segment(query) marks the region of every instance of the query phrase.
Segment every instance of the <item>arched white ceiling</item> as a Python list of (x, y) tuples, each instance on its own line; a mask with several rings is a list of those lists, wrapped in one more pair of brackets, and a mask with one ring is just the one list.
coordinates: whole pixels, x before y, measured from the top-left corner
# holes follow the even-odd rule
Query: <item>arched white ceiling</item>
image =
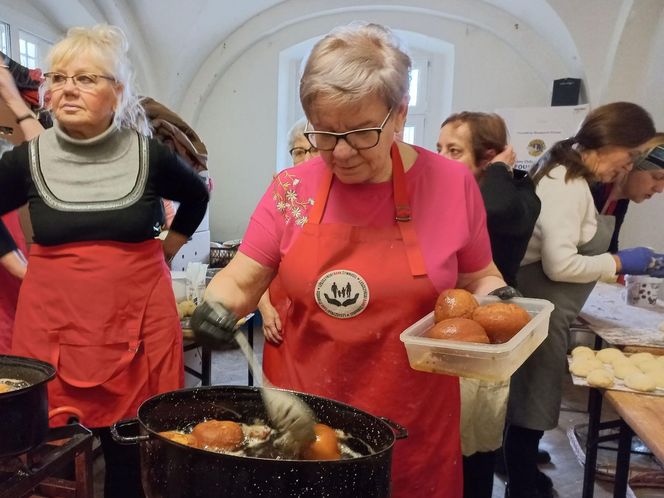
[(497, 7), (492, 1), (476, 0), (447, 0), (443, 2), (431, 0), (410, 1), (407, 5), (397, 2), (387, 2), (379, 4), (359, 4), (353, 0), (338, 0), (332, 4), (324, 0), (293, 0), (280, 3), (248, 21), (229, 36), (212, 52), (193, 79), (180, 105), (182, 115), (194, 121), (207, 96), (221, 74), (252, 45), (279, 31), (295, 26), (306, 27), (306, 22), (312, 18), (335, 15), (341, 12), (356, 12), (358, 16), (368, 17), (375, 12), (399, 12), (406, 16), (432, 16), (464, 23), (490, 32), (507, 44), (525, 60), (542, 80), (548, 82), (560, 73), (552, 73), (547, 61), (551, 60), (541, 54), (554, 52), (566, 69), (566, 74), (583, 78), (582, 66), (570, 35), (561, 19), (548, 5), (545, 0), (532, 0), (528, 2), (516, 0), (512, 10), (517, 11), (521, 3), (537, 4), (548, 14), (547, 18), (541, 16), (538, 10), (534, 20), (517, 17), (501, 7)]
[(191, 117), (196, 116), (198, 107), (224, 69), (253, 44), (282, 29), (303, 24), (310, 18), (330, 16), (342, 11), (355, 11), (359, 17), (382, 11), (397, 11), (410, 16), (433, 16), (462, 23), (491, 33), (510, 46), (528, 62), (539, 77), (550, 81), (551, 75), (540, 54), (544, 52), (555, 53), (570, 75), (583, 77), (582, 65), (572, 37), (560, 17), (546, 0), (413, 0), (402, 2), (394, 0), (360, 3), (355, 0), (254, 0), (247, 2), (224, 0), (198, 0), (191, 2), (175, 0), (23, 0), (28, 4), (43, 13), (63, 34), (69, 26), (108, 22), (123, 27), (132, 43), (132, 55), (144, 93), (153, 95)]

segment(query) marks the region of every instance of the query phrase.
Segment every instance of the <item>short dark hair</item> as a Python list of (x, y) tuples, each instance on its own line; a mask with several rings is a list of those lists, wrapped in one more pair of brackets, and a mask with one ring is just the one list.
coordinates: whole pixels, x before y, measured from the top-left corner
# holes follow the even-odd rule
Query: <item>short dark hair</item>
[(469, 128), (471, 137), (471, 143), (475, 163), (478, 164), (484, 159), (487, 151), (493, 149), (497, 153), (503, 152), (507, 144), (507, 129), (504, 120), (497, 114), (478, 112), (465, 111), (450, 115), (441, 125), (441, 128), (448, 124), (467, 124)]

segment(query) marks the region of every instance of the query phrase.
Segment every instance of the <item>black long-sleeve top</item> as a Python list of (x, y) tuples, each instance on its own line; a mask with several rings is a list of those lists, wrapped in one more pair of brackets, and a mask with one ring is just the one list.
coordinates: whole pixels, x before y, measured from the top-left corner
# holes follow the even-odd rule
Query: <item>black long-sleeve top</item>
[[(619, 234), (627, 212), (629, 204), (629, 199), (620, 199), (615, 201), (614, 209), (604, 214), (613, 215), (615, 218), (615, 225), (608, 251), (615, 254), (619, 249)], [(601, 213), (610, 197), (610, 194), (613, 188), (613, 184), (605, 184), (599, 183), (592, 183), (590, 187), (596, 209)]]
[[(28, 202), (35, 242), (42, 245), (49, 246), (72, 242), (99, 240), (126, 242), (141, 242), (155, 237), (159, 233), (163, 218), (162, 197), (179, 202), (179, 207), (170, 229), (188, 236), (194, 232), (204, 216), (208, 200), (208, 192), (202, 178), (169, 149), (155, 140), (147, 139), (145, 177), (141, 182), (137, 177), (133, 191), (134, 200), (124, 203), (122, 198), (117, 199), (117, 208), (112, 207), (113, 201), (86, 202), (84, 209), (70, 208), (74, 203), (61, 203), (49, 188), (48, 184), (39, 168), (31, 167), (30, 154), (30, 143), (25, 143), (4, 154), (0, 159), (0, 215), (13, 210)], [(0, 221), (0, 256), (15, 249), (15, 244), (5, 226)], [(41, 194), (45, 193), (52, 200), (48, 203)], [(36, 183), (34, 175), (40, 175)]]
[(480, 189), (487, 213), (487, 226), (490, 238), (494, 262), (508, 285), (518, 288), (516, 276), (520, 263), (524, 256), (537, 219), (539, 215), (541, 206), (540, 200), (536, 194), (532, 180), (525, 172), (515, 171), (513, 176), (506, 165), (502, 163), (492, 163), (486, 169), (484, 175), (480, 181)]

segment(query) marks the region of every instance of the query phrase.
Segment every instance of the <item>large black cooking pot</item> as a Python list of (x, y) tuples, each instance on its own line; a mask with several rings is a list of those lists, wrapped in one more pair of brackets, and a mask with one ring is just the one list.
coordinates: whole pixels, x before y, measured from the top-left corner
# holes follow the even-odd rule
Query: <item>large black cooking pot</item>
[(0, 411), (2, 418), (0, 425), (0, 457), (16, 455), (32, 449), (41, 443), (44, 439), (48, 430), (48, 407), (47, 384), (55, 375), (55, 368), (50, 364), (33, 359), (4, 355), (0, 355), (0, 378), (23, 380), (29, 383), (28, 387), (0, 394)]
[[(321, 422), (352, 435), (353, 449), (366, 455), (361, 457), (336, 461), (315, 461), (279, 460), (221, 454), (181, 445), (159, 435), (158, 432), (181, 428), (206, 419), (223, 419), (252, 424), (256, 418), (267, 420), (260, 390), (254, 387), (215, 386), (174, 391), (156, 396), (143, 403), (139, 409), (137, 419), (120, 422), (111, 428), (116, 441), (126, 444), (140, 443), (142, 475), (144, 490), (149, 498), (280, 497), (312, 497), (357, 498), (388, 497), (390, 493), (390, 468), (394, 440), (407, 437), (406, 430), (386, 419), (376, 417), (348, 405), (320, 397), (294, 392), (311, 407)], [(128, 429), (138, 429), (140, 435), (129, 437), (118, 434)]]

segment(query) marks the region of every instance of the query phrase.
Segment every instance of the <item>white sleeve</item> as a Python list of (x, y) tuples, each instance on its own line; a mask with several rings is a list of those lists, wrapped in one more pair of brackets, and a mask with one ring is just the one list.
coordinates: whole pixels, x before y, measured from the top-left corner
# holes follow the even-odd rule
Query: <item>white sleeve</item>
[(603, 277), (614, 276), (616, 269), (616, 265), (612, 255), (608, 253), (592, 256), (585, 256), (578, 253), (577, 247), (582, 244), (582, 228), (589, 215), (594, 216), (594, 205), (585, 179), (576, 179), (565, 183), (563, 175), (554, 174), (554, 178), (544, 177), (538, 184), (537, 193), (541, 200), (541, 210), (538, 222), (541, 232), (541, 259), (544, 272), (551, 280), (576, 283), (586, 283), (598, 280)]

